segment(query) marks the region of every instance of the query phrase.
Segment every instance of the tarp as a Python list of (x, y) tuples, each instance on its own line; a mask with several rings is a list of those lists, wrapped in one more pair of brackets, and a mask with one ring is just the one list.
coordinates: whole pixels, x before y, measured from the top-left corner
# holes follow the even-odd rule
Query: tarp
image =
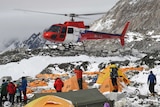
[(72, 101), (69, 101), (63, 98), (57, 96), (51, 95), (45, 95), (47, 96), (43, 96), (32, 101), (26, 105), (24, 106), (27, 107), (74, 107), (74, 105), (70, 102)]
[(90, 107), (103, 107), (104, 103), (107, 102), (112, 106), (110, 107), (113, 107), (113, 101), (110, 101), (101, 93), (100, 92), (98, 89), (84, 89), (86, 90), (71, 91), (67, 92), (51, 93), (35, 93), (34, 97), (30, 100), (32, 101), (42, 96), (49, 95), (55, 95), (66, 99), (72, 101), (73, 105), (76, 107), (87, 107), (85, 106)]

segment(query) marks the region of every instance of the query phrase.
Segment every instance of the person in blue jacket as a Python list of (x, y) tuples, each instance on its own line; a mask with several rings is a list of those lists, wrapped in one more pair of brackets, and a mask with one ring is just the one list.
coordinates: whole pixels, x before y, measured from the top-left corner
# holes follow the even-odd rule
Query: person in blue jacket
[(23, 96), (23, 99), (24, 103), (27, 103), (27, 97), (26, 93), (27, 89), (27, 81), (26, 77), (22, 77), (22, 81), (21, 88), (20, 88), (22, 92)]
[(150, 74), (149, 74), (147, 83), (149, 84), (149, 90), (152, 95), (154, 95), (155, 91), (154, 90), (154, 86), (155, 86), (157, 82), (156, 77), (153, 73), (154, 72), (150, 71)]

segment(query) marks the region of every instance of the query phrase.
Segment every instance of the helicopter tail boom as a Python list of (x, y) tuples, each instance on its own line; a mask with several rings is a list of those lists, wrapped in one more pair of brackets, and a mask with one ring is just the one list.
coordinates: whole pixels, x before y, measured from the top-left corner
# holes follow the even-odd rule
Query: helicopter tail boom
[(86, 40), (90, 40), (103, 39), (120, 39), (121, 45), (124, 46), (125, 42), (124, 40), (125, 36), (126, 33), (130, 22), (127, 22), (121, 34), (117, 34), (105, 33), (93, 31), (86, 30), (81, 33), (81, 40), (80, 41)]

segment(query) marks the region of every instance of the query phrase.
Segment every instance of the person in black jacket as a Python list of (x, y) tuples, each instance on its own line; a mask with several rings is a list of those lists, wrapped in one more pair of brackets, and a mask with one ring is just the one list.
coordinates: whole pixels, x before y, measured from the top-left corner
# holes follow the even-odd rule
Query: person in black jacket
[(7, 92), (7, 87), (8, 83), (4, 80), (2, 80), (3, 84), (2, 82), (1, 89), (1, 102), (3, 103), (8, 100), (7, 96), (8, 90)]
[(117, 82), (118, 74), (118, 67), (113, 63), (111, 63), (110, 68), (110, 76), (112, 83), (112, 84), (114, 88), (113, 92), (118, 92), (118, 86)]

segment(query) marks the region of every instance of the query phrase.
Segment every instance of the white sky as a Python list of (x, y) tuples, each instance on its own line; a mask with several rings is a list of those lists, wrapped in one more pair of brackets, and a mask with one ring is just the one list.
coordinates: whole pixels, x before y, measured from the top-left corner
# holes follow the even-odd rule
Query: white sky
[[(12, 38), (14, 37), (18, 37), (25, 38), (30, 36), (31, 34), (40, 32), (47, 28), (53, 24), (58, 23), (65, 23), (63, 22), (70, 19), (68, 17), (51, 15), (46, 14), (34, 13), (18, 11), (14, 10), (15, 9), (24, 9), (28, 10), (41, 11), (57, 13), (89, 13), (102, 12), (106, 12), (116, 4), (119, 0), (92, 0), (43, 0), (0, 0), (0, 45)], [(98, 15), (100, 16), (96, 16), (86, 17), (89, 19), (81, 19), (79, 20), (84, 20), (86, 24), (90, 24), (91, 23), (95, 20), (101, 17), (103, 15)]]

